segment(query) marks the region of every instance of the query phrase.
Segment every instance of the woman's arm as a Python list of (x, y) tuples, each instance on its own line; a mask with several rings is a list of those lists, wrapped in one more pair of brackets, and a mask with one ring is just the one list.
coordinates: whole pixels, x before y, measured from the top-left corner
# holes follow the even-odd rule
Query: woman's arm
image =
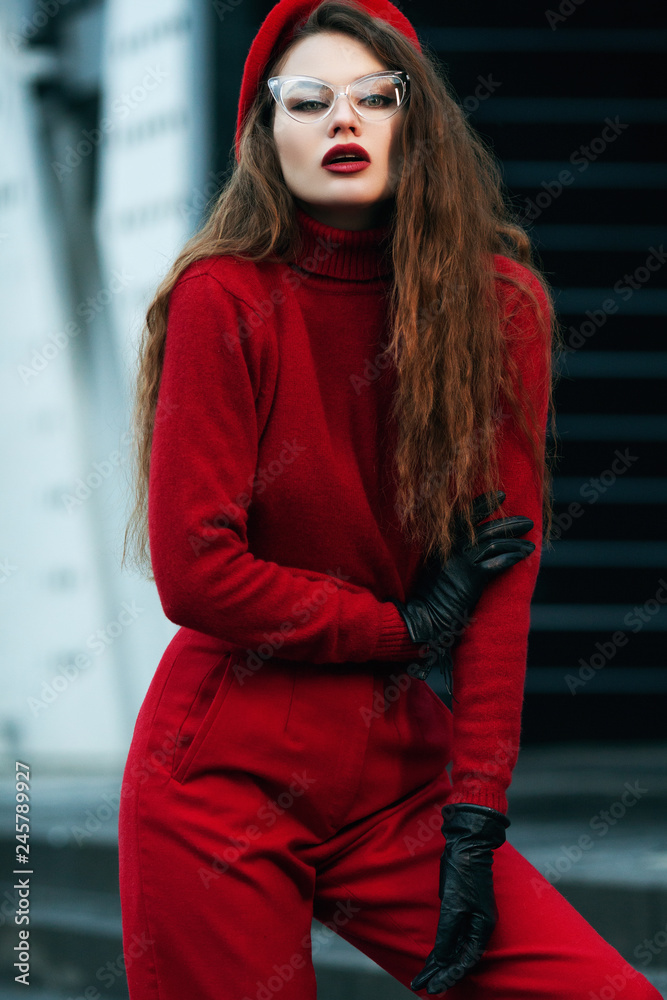
[[(535, 551), (490, 584), (483, 593), (476, 608), (473, 622), (465, 629), (454, 652), (453, 693), (453, 785), (446, 802), (476, 803), (507, 812), (506, 792), (518, 757), (530, 618), (530, 605), (539, 569), (542, 531), (542, 492), (537, 486), (533, 457), (514, 419), (508, 416), (500, 424), (498, 488), (506, 492), (505, 511), (507, 515), (524, 514), (534, 522), (534, 528), (523, 537), (535, 542)], [(506, 299), (505, 312), (517, 310), (512, 320), (518, 330), (512, 351), (537, 413), (544, 448), (548, 399), (548, 349), (543, 329), (538, 332), (538, 315), (528, 296), (498, 278), (501, 295)], [(525, 267), (497, 255), (495, 261), (497, 269), (507, 270), (526, 281), (535, 292), (545, 318), (548, 303), (540, 284)]]
[(152, 444), (149, 487), (149, 539), (154, 577), (164, 612), (172, 622), (222, 638), (233, 647), (250, 650), (262, 648), (262, 660), (272, 656), (316, 662), (363, 662), (369, 660), (409, 660), (419, 654), (394, 603), (379, 600), (367, 589), (321, 572), (280, 565), (256, 558), (248, 548), (247, 523), (258, 454), (258, 440), (270, 410), (277, 373), (278, 353), (272, 323), (262, 320), (242, 298), (226, 289), (205, 263), (197, 262), (181, 275), (170, 296), (167, 335)]

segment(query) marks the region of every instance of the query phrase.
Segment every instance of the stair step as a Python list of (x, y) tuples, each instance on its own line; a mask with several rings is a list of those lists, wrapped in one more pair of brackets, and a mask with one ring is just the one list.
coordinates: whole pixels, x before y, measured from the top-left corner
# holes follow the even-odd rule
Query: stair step
[(441, 53), (504, 51), (515, 53), (550, 52), (634, 52), (663, 52), (667, 44), (667, 31), (655, 28), (634, 29), (612, 28), (569, 28), (565, 33), (548, 29), (548, 23), (540, 10), (542, 27), (489, 27), (486, 15), (477, 14), (485, 23), (485, 27), (436, 27), (429, 24), (415, 30), (432, 47)]
[[(667, 167), (659, 163), (637, 163), (632, 161), (612, 163), (590, 162), (582, 169), (576, 168), (570, 160), (517, 160), (503, 160), (502, 168), (506, 185), (515, 188), (540, 188), (544, 182), (550, 179), (557, 180), (559, 175), (565, 171), (572, 173), (576, 180), (576, 187), (605, 189), (605, 201), (608, 207), (608, 189), (619, 190), (638, 188), (667, 189)], [(633, 200), (641, 196), (642, 190), (632, 190)], [(568, 198), (574, 189), (568, 189)], [(651, 194), (647, 198), (654, 199), (655, 195)]]
[(608, 440), (624, 442), (631, 441), (667, 441), (667, 415), (599, 414), (578, 413), (557, 415), (557, 429), (559, 435), (570, 440)]
[[(563, 628), (563, 619), (558, 622), (558, 627), (549, 628), (546, 622), (544, 629), (533, 629), (529, 636), (529, 670), (534, 664), (540, 667), (559, 666), (563, 664), (578, 665), (581, 657), (586, 663), (600, 649), (595, 643), (606, 643), (617, 629), (603, 627), (598, 628), (592, 627), (579, 629), (572, 635), (569, 628)], [(632, 642), (620, 647), (609, 665), (605, 669), (613, 669), (617, 665), (633, 669), (635, 665), (650, 667), (660, 674), (664, 674), (665, 640), (661, 632), (644, 628), (640, 631), (631, 633)], [(621, 618), (621, 630), (627, 631), (627, 625), (623, 627)], [(538, 600), (532, 608), (541, 606)]]
[[(540, 631), (598, 631), (612, 632), (618, 630), (628, 630), (628, 625), (625, 621), (626, 616), (632, 616), (636, 619), (635, 606), (620, 604), (559, 604), (553, 603), (547, 604), (533, 603), (531, 607), (531, 630)], [(643, 631), (667, 631), (667, 614), (663, 606), (656, 614), (640, 625)]]
[(546, 567), (571, 567), (576, 566), (582, 568), (603, 567), (658, 567), (667, 571), (667, 542), (649, 541), (573, 541), (560, 539), (553, 542), (553, 549), (542, 551), (541, 562)]
[(525, 690), (532, 693), (550, 694), (581, 693), (592, 695), (621, 692), (640, 695), (655, 694), (667, 694), (667, 672), (657, 666), (639, 666), (635, 663), (626, 668), (618, 665), (614, 659), (613, 663), (606, 664), (591, 679), (582, 685), (578, 685), (580, 664), (564, 666), (552, 666), (532, 665), (527, 672)]
[[(600, 478), (607, 470), (588, 477), (574, 476), (554, 476), (553, 489), (556, 504), (565, 504), (572, 501), (580, 501), (584, 506), (588, 503), (654, 505), (654, 511), (642, 510), (642, 523), (655, 538), (655, 532), (660, 531), (663, 515), (662, 507), (667, 501), (667, 477), (628, 476), (624, 478), (618, 476), (613, 483), (603, 482)], [(611, 510), (609, 524), (615, 524), (618, 531), (618, 513)], [(597, 521), (606, 515), (598, 509), (595, 516)]]
[(663, 379), (667, 374), (667, 351), (637, 351), (590, 350), (583, 352), (562, 353), (555, 368), (565, 376), (577, 378), (612, 378)]
[(629, 250), (647, 252), (654, 244), (659, 251), (662, 239), (662, 252), (664, 256), (665, 227), (645, 225), (604, 225), (584, 223), (576, 224), (540, 224), (533, 226), (531, 236), (540, 249), (563, 250), (570, 252), (580, 252), (590, 250), (602, 251), (606, 253)]
[(636, 123), (667, 123), (667, 99), (646, 97), (634, 98), (618, 98), (611, 95), (603, 97), (504, 97), (494, 94), (491, 99), (481, 101), (475, 111), (475, 117), (481, 123), (491, 122), (538, 123), (566, 123), (581, 122), (604, 125), (608, 120), (616, 124), (619, 128), (632, 122), (633, 128)]

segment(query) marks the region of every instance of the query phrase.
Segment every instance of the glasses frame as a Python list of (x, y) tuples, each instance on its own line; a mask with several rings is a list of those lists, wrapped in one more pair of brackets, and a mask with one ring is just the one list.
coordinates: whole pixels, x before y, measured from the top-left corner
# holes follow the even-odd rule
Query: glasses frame
[[(332, 112), (339, 97), (345, 96), (356, 115), (367, 121), (385, 121), (392, 117), (405, 103), (409, 95), (409, 74), (405, 71), (384, 70), (365, 75), (353, 81), (343, 88), (337, 87), (333, 84), (318, 78), (296, 74), (275, 76), (268, 79), (267, 84), (275, 100), (279, 104), (289, 117), (301, 124), (314, 124), (327, 118)], [(350, 100), (350, 92), (352, 87), (365, 80), (384, 76), (397, 76), (402, 84), (401, 98), (395, 110), (382, 119), (370, 118), (365, 115), (354, 106)], [(283, 88), (286, 83), (295, 80), (302, 80), (319, 83), (331, 89), (334, 93), (334, 98), (329, 108), (318, 118), (311, 118), (303, 120), (294, 116), (285, 105), (283, 98)]]

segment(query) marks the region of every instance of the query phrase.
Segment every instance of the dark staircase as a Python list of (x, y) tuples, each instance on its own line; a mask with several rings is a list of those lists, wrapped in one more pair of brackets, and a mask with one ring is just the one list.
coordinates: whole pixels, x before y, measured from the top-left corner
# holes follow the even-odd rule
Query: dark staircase
[[(507, 838), (562, 892), (596, 929), (661, 990), (667, 991), (666, 841), (667, 783), (665, 632), (667, 628), (667, 451), (665, 318), (667, 314), (667, 169), (663, 155), (667, 118), (662, 67), (667, 35), (657, 10), (638, 5), (627, 29), (627, 5), (560, 3), (550, 9), (523, 1), (508, 5), (480, 2), (471, 7), (447, 5), (436, 26), (426, 4), (401, 5), (441, 62), (474, 127), (498, 157), (512, 205), (531, 237), (538, 262), (552, 287), (565, 348), (559, 360), (556, 396), (559, 457), (554, 471), (555, 539), (544, 551), (532, 608), (520, 758), (508, 794), (513, 823)], [(631, 810), (618, 805), (626, 781), (640, 781), (644, 792)], [(594, 820), (606, 811), (618, 818), (608, 826)], [(582, 836), (587, 850), (575, 851)]]
[(550, 11), (532, 3), (486, 4), (442, 8), (442, 22), (434, 25), (424, 4), (402, 6), (439, 59), (476, 129), (500, 160), (506, 185), (519, 221), (529, 230), (537, 260), (553, 289), (565, 347), (558, 366), (561, 375), (556, 391), (559, 457), (555, 469), (555, 539), (544, 551), (532, 611), (524, 719), (524, 742), (664, 739), (667, 690), (665, 635), (667, 628), (667, 451), (667, 417), (665, 323), (667, 312), (667, 166), (660, 152), (666, 141), (667, 106), (662, 68), (667, 35), (656, 8), (633, 7), (632, 29), (626, 28), (621, 4), (554, 4)]

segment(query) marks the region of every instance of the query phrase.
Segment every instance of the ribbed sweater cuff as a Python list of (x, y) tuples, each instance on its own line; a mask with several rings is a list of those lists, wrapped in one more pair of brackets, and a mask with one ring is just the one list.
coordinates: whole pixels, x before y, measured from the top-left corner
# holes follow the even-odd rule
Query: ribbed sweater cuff
[(508, 810), (508, 803), (506, 792), (494, 785), (485, 785), (475, 790), (469, 788), (458, 789), (454, 785), (446, 798), (446, 803), (455, 803), (459, 802), (473, 804), (478, 804), (491, 807), (506, 815)]
[(381, 611), (381, 628), (379, 637), (371, 659), (378, 660), (421, 660), (420, 653), (423, 644), (417, 644), (411, 640), (406, 623), (393, 602), (388, 601), (383, 603)]

